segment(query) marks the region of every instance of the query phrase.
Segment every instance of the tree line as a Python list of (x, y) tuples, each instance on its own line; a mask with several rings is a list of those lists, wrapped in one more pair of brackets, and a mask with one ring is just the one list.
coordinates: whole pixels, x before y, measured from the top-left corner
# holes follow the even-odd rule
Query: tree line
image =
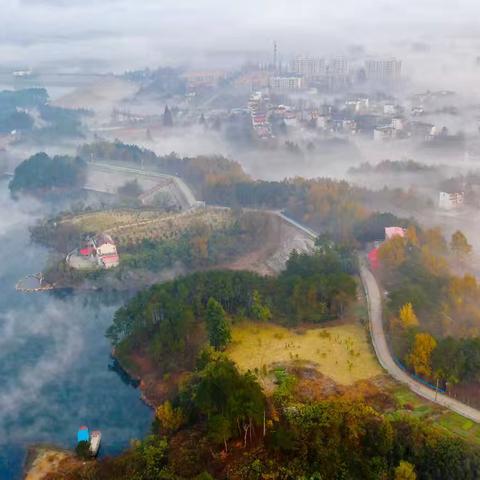
[(73, 157), (65, 155), (51, 157), (42, 151), (32, 156), (17, 166), (14, 172), (14, 176), (9, 185), (9, 188), (12, 193), (23, 191), (27, 192), (46, 191), (54, 189), (65, 189), (80, 188), (84, 185), (86, 178), (86, 163), (79, 157)]
[(246, 174), (240, 164), (221, 156), (180, 157), (174, 153), (158, 157), (153, 151), (118, 141), (114, 142), (99, 141), (81, 146), (78, 151), (78, 155), (87, 160), (106, 160), (133, 164), (149, 169), (180, 176), (186, 180), (196, 193), (197, 197), (209, 203), (237, 208), (261, 208), (285, 210), (296, 219), (318, 229), (328, 231), (340, 242), (356, 242), (355, 229), (375, 212), (375, 205), (401, 207), (407, 209), (413, 207), (418, 208), (429, 205), (428, 201), (412, 191), (385, 188), (377, 191), (351, 185), (347, 182), (324, 178), (311, 179), (295, 178), (278, 181), (254, 180)]
[(133, 441), (130, 449), (117, 457), (103, 459), (97, 462), (85, 462), (76, 470), (51, 476), (52, 480), (59, 478), (73, 480), (95, 479), (100, 480), (184, 480), (189, 479), (208, 480), (229, 478), (233, 480), (288, 479), (318, 480), (323, 479), (376, 480), (380, 479), (405, 480), (426, 479), (432, 480), (477, 479), (480, 466), (480, 454), (478, 449), (434, 426), (411, 416), (383, 414), (363, 401), (333, 399), (304, 403), (266, 398), (255, 376), (251, 372), (241, 373), (224, 354), (207, 349), (198, 356), (194, 371), (176, 397), (157, 406), (152, 433), (141, 441)]
[(108, 329), (107, 334), (116, 349), (117, 356), (127, 364), (131, 353), (138, 349), (144, 351), (165, 369), (185, 366), (190, 367), (196, 355), (205, 342), (220, 350), (228, 344), (230, 323), (240, 318), (247, 318), (259, 321), (265, 321), (271, 318), (280, 323), (292, 326), (304, 322), (315, 323), (322, 322), (342, 316), (356, 295), (356, 282), (352, 274), (356, 267), (352, 250), (330, 243), (324, 243), (311, 255), (293, 252), (284, 271), (276, 278), (264, 277), (246, 271), (211, 271), (199, 272), (162, 284), (156, 285), (140, 293), (116, 312), (112, 326)]
[(480, 381), (480, 334), (478, 327), (480, 320), (480, 286), (473, 275), (458, 276), (452, 273), (450, 265), (455, 264), (460, 265), (465, 264), (473, 250), (464, 234), (459, 231), (454, 232), (448, 243), (438, 228), (422, 230), (414, 226), (409, 226), (404, 237), (396, 236), (383, 243), (379, 250), (381, 268), (380, 275), (388, 293), (389, 331), (395, 353), (413, 372), (433, 382), (438, 379), (443, 387), (448, 383)]

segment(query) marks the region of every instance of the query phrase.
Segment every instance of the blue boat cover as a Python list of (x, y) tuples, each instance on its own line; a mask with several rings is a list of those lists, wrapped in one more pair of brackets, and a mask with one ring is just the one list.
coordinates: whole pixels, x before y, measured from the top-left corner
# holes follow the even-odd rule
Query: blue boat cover
[(90, 438), (89, 437), (89, 431), (87, 427), (81, 426), (77, 433), (77, 442), (86, 441), (88, 442)]

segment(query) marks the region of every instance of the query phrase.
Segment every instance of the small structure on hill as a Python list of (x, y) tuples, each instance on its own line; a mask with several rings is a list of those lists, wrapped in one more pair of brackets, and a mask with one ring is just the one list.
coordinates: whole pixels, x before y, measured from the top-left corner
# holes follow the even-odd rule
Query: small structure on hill
[(389, 240), (396, 236), (404, 237), (405, 235), (405, 229), (401, 227), (395, 226), (391, 226), (393, 227), (385, 227), (385, 240)]
[(105, 233), (102, 233), (88, 239), (82, 247), (73, 251), (67, 256), (66, 260), (69, 266), (76, 269), (85, 269), (98, 268), (109, 269), (119, 265), (119, 257), (116, 246), (111, 236)]

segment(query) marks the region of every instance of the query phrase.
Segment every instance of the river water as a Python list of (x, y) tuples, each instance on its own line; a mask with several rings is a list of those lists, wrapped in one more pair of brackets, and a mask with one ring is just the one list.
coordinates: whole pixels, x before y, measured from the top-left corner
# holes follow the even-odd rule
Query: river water
[(142, 437), (148, 432), (152, 418), (151, 410), (141, 402), (138, 391), (111, 368), (110, 347), (104, 333), (111, 322), (113, 313), (121, 303), (120, 299), (98, 293), (65, 294), (51, 293), (22, 294), (15, 291), (15, 282), (24, 275), (41, 271), (48, 253), (44, 248), (30, 244), (28, 226), (45, 214), (44, 207), (32, 201), (13, 202), (9, 197), (6, 181), (0, 182), (0, 480), (12, 480), (21, 478), (24, 459), (29, 445), (37, 443), (47, 443), (72, 449), (76, 442), (76, 431), (81, 424), (102, 431), (102, 455), (116, 454), (128, 446), (131, 439)]

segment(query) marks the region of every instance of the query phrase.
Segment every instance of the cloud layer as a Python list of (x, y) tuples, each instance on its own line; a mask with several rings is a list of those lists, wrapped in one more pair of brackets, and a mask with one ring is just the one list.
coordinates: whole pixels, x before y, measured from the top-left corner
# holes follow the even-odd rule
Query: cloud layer
[(368, 0), (360, 3), (354, 0), (341, 0), (334, 2), (273, 0), (232, 2), (217, 0), (161, 0), (101, 0), (2, 0), (2, 13), (3, 20), (0, 32), (0, 57), (4, 68), (14, 65), (74, 69), (115, 70), (146, 65), (171, 64), (193, 62), (200, 63), (218, 51), (269, 51), (273, 39), (278, 39), (285, 55), (297, 50), (315, 52), (338, 50), (351, 43), (373, 44), (380, 50), (388, 50), (392, 43), (412, 41), (416, 38), (456, 35), (471, 36), (476, 35), (472, 20), (480, 11), (478, 3), (471, 0), (456, 2), (425, 0), (420, 1)]

